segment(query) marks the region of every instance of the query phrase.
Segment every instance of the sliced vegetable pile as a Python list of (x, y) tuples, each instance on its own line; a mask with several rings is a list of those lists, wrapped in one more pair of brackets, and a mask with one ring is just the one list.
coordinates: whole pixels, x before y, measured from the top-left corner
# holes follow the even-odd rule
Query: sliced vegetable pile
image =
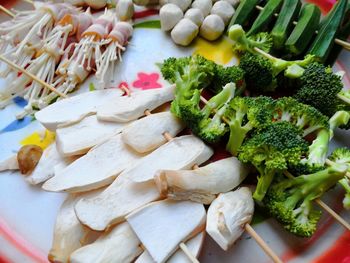
[[(253, 197), (262, 206), (289, 231), (299, 236), (308, 237), (314, 233), (321, 212), (313, 208), (312, 201), (320, 197), (329, 189), (339, 182), (347, 192), (344, 202), (344, 207), (349, 208), (349, 193), (350, 149), (338, 149), (327, 159), (329, 144), (334, 132), (337, 127), (348, 129), (350, 125), (350, 91), (344, 89), (341, 79), (343, 73), (334, 73), (331, 68), (323, 64), (329, 57), (331, 47), (346, 8), (346, 1), (340, 0), (320, 25), (309, 22), (319, 20), (319, 10), (312, 5), (300, 6), (299, 1), (283, 1), (271, 0), (249, 28), (249, 32), (245, 32), (241, 25), (234, 24), (228, 29), (229, 36), (234, 42), (233, 49), (240, 58), (240, 66), (224, 67), (199, 56), (180, 58), (168, 58), (161, 66), (162, 75), (170, 82), (176, 84), (176, 94), (171, 106), (172, 113), (183, 120), (193, 133), (209, 143), (227, 142), (226, 149), (243, 163), (252, 164), (258, 173), (257, 184)], [(251, 17), (250, 1), (243, 1), (232, 19), (233, 23)], [(305, 53), (307, 46), (301, 39), (309, 37), (317, 26), (320, 32), (309, 46), (309, 51)], [(286, 60), (270, 55), (277, 52), (284, 52), (284, 58), (302, 54), (306, 56), (301, 60)], [(301, 7), (300, 15), (308, 25), (299, 23), (292, 30), (292, 22)], [(274, 14), (281, 9), (280, 14), (270, 33), (260, 31), (270, 29)], [(201, 96), (202, 90), (211, 90), (215, 94), (207, 101)], [(286, 50), (293, 51), (286, 54)]]

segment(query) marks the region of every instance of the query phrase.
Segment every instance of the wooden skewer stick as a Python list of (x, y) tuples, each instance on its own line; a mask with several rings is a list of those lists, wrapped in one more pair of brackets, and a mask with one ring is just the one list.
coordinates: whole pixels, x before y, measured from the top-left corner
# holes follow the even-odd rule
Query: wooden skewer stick
[(0, 10), (7, 14), (7, 15), (11, 17), (15, 17), (15, 14), (13, 12), (6, 8), (2, 5), (0, 5)]
[[(350, 231), (350, 224), (347, 222), (333, 210), (325, 203), (321, 200), (318, 198), (314, 200), (319, 206), (327, 212), (337, 221), (345, 228)], [(289, 178), (295, 178), (290, 172), (286, 171), (284, 171), (284, 174)]]
[[(250, 236), (253, 237), (258, 244), (271, 259), (276, 263), (283, 263), (275, 253), (267, 244), (256, 232), (249, 224), (245, 224), (245, 229)], [(190, 254), (190, 255), (187, 254), (184, 248), (185, 247), (187, 248), (185, 244), (181, 242), (180, 247), (183, 251), (189, 258), (194, 263), (198, 262), (198, 260)], [(167, 132), (166, 131), (163, 135), (167, 141), (170, 141), (174, 138)], [(145, 114), (147, 116), (151, 115), (151, 111), (147, 110), (146, 109)], [(202, 102), (206, 103), (207, 101), (205, 98), (201, 97)], [(198, 169), (199, 167), (198, 165), (194, 165), (192, 169)], [(196, 260), (194, 262), (193, 258), (194, 259)]]
[(37, 82), (46, 88), (60, 96), (64, 98), (65, 98), (69, 97), (65, 94), (64, 94), (53, 87), (49, 84), (42, 80), (36, 76), (29, 72), (25, 69), (17, 65), (6, 58), (2, 55), (0, 55), (0, 60), (4, 62), (13, 69), (23, 73), (24, 74), (33, 80)]
[[(340, 45), (345, 49), (349, 51), (350, 51), (350, 43), (347, 42), (343, 40), (337, 38), (333, 41), (337, 44)], [(265, 8), (264, 7), (257, 5), (256, 8), (257, 9), (260, 11), (261, 11)], [(276, 13), (273, 15), (276, 17), (280, 14)], [(293, 21), (293, 24), (295, 25), (298, 23), (295, 21)], [(319, 31), (314, 32), (317, 34), (318, 32)]]

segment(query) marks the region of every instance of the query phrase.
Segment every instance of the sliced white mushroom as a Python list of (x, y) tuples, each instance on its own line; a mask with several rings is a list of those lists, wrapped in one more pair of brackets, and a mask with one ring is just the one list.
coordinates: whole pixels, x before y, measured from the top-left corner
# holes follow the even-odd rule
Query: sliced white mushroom
[(186, 46), (188, 46), (194, 39), (198, 34), (199, 30), (198, 26), (188, 18), (184, 18), (180, 20), (180, 21), (173, 29), (171, 32), (171, 37), (174, 42), (175, 43), (179, 45)]
[(139, 160), (143, 155), (137, 153), (123, 143), (120, 134), (117, 134), (101, 144), (94, 147), (84, 156), (80, 158), (59, 172), (52, 178), (45, 182), (42, 188), (47, 191), (52, 191), (56, 192), (60, 191), (75, 192), (83, 192), (99, 188), (111, 184), (118, 175), (126, 168)]
[(209, 159), (213, 153), (212, 149), (203, 143), (204, 142), (192, 135), (187, 135), (185, 136), (177, 137), (157, 149), (123, 172), (123, 174), (127, 174), (128, 178), (136, 182), (143, 182), (151, 180), (153, 181), (155, 175), (158, 170), (165, 169), (190, 169), (193, 165), (202, 163)]
[(167, 132), (174, 137), (185, 127), (179, 118), (175, 117), (171, 112), (162, 112), (147, 116), (128, 125), (122, 132), (122, 138), (124, 142), (138, 152), (143, 153), (151, 151), (166, 143), (168, 141), (164, 138), (163, 134)]
[(177, 5), (169, 3), (161, 7), (159, 14), (160, 18), (161, 28), (164, 31), (168, 31), (172, 29), (183, 17), (183, 11)]
[(134, 8), (133, 1), (131, 0), (118, 0), (116, 7), (116, 14), (120, 21), (126, 21), (131, 20), (134, 14)]
[(192, 8), (197, 8), (201, 10), (204, 17), (205, 17), (209, 14), (212, 7), (212, 0), (195, 0), (192, 4)]
[(54, 176), (56, 172), (70, 164), (74, 160), (69, 158), (65, 158), (58, 153), (55, 142), (53, 143), (44, 150), (42, 155), (37, 165), (33, 171), (26, 179), (29, 183), (35, 185), (44, 182)]
[(221, 194), (213, 201), (208, 210), (206, 231), (223, 250), (228, 250), (233, 243), (241, 236), (244, 231), (244, 228), (247, 223), (250, 223), (254, 212), (254, 203), (250, 189), (247, 187), (242, 187), (235, 191)]
[(211, 14), (206, 17), (205, 18), (200, 28), (200, 35), (204, 38), (211, 41), (215, 40), (221, 36), (225, 28), (225, 26), (224, 22), (221, 17), (215, 14)]
[(19, 167), (17, 159), (17, 154), (15, 154), (2, 161), (0, 161), (0, 173), (1, 171), (14, 170), (18, 170), (19, 168)]
[(177, 249), (180, 243), (186, 241), (203, 230), (205, 223), (206, 212), (202, 204), (186, 201), (181, 202), (168, 200), (164, 200), (149, 204), (127, 216), (126, 219), (144, 246), (156, 262), (165, 262)]
[(161, 6), (163, 6), (170, 3), (171, 4), (173, 4), (177, 6), (184, 12), (189, 8), (192, 2), (192, 0), (160, 0), (159, 2)]
[(231, 19), (235, 11), (231, 4), (229, 2), (222, 0), (217, 2), (213, 5), (213, 6), (211, 10), (211, 14), (215, 14), (221, 17), (224, 22), (225, 25), (227, 25)]
[(125, 222), (119, 225), (118, 225), (111, 230), (103, 234), (93, 243), (83, 247), (77, 250), (71, 255), (70, 260), (71, 263), (115, 263), (119, 263), (132, 262), (136, 257), (142, 253), (139, 240), (127, 222)]
[(74, 206), (78, 200), (84, 197), (91, 197), (97, 195), (100, 191), (96, 191), (78, 195), (71, 195), (67, 197), (67, 198), (61, 206), (56, 219), (54, 230), (53, 242), (48, 257), (51, 262), (64, 263), (69, 262), (69, 257), (71, 253), (82, 246), (81, 241), (90, 233), (94, 232), (97, 237), (96, 232), (89, 230), (81, 224), (77, 218), (74, 210)]
[(58, 150), (63, 156), (68, 156), (85, 154), (87, 152), (94, 146), (101, 143), (109, 138), (114, 135), (120, 132), (128, 123), (120, 123), (100, 121), (97, 119), (96, 115), (92, 115), (84, 118), (83, 120), (77, 123), (67, 126), (56, 129), (56, 142)]
[(98, 90), (84, 93), (61, 100), (58, 101), (39, 111), (35, 115), (36, 118), (43, 126), (52, 131), (56, 130), (57, 126), (61, 125), (68, 125), (77, 122), (81, 120), (86, 116), (95, 114), (98, 106), (106, 104), (108, 102), (113, 102), (117, 100), (122, 95), (122, 91), (118, 89), (111, 90)]
[(153, 181), (142, 183), (135, 183), (122, 174), (108, 187), (99, 195), (93, 198), (83, 199), (78, 202), (75, 207), (76, 214), (81, 222), (88, 227), (97, 231), (102, 231), (113, 225), (124, 221), (126, 215), (147, 204), (160, 198), (159, 193)]
[[(189, 250), (193, 256), (198, 257), (204, 242), (205, 232), (202, 232), (197, 235), (186, 242), (185, 243), (186, 246)], [(190, 263), (192, 262), (184, 252), (180, 249), (179, 249), (166, 261), (169, 263)], [(154, 261), (151, 256), (146, 249), (136, 260), (135, 263), (154, 263)]]
[(98, 108), (97, 117), (99, 120), (121, 122), (128, 122), (139, 118), (144, 115), (145, 110), (152, 110), (160, 106), (165, 103), (170, 101), (174, 99), (174, 90), (175, 86), (174, 85), (165, 88), (153, 89), (149, 90), (140, 92), (135, 92), (130, 96), (126, 96), (122, 97), (117, 100), (104, 104)]
[(201, 10), (197, 8), (191, 8), (187, 10), (184, 17), (189, 19), (199, 27), (200, 27), (204, 19), (204, 18), (203, 14)]
[(162, 196), (177, 200), (190, 200), (205, 204), (209, 204), (216, 198), (216, 194), (227, 192), (235, 188), (244, 180), (248, 173), (248, 169), (235, 157), (231, 157), (214, 162), (194, 170), (164, 170), (158, 171), (155, 177), (156, 184)]

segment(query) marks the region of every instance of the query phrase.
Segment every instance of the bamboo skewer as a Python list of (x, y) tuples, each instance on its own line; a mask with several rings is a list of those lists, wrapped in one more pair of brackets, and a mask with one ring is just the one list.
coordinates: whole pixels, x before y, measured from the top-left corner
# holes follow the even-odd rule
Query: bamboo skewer
[(2, 11), (7, 14), (7, 15), (11, 17), (15, 17), (15, 14), (11, 11), (3, 6), (4, 5), (0, 5), (0, 11)]
[[(258, 244), (271, 259), (276, 263), (282, 263), (282, 262), (276, 254), (267, 244), (257, 233), (249, 224), (245, 224), (245, 230), (250, 236), (254, 238), (254, 239)], [(193, 263), (195, 263), (199, 262), (192, 254), (188, 255), (185, 250), (187, 249), (186, 244), (182, 243), (181, 242), (180, 247)], [(163, 136), (164, 136), (167, 141), (171, 141), (173, 138), (168, 132), (164, 132)], [(146, 109), (145, 114), (147, 116), (151, 115), (151, 111), (147, 110)], [(192, 169), (197, 169), (200, 167), (199, 166), (195, 164)], [(200, 98), (205, 100), (203, 101), (207, 101), (202, 97)], [(121, 89), (125, 90), (124, 88)]]
[[(337, 221), (345, 228), (350, 231), (350, 224), (347, 222), (333, 210), (325, 203), (321, 200), (318, 198), (314, 200), (319, 206), (327, 212)], [(284, 174), (289, 178), (295, 178), (290, 172), (286, 171), (284, 171)]]
[[(350, 43), (347, 42), (343, 40), (336, 38), (335, 38), (334, 42), (339, 45), (340, 45), (345, 49), (349, 51), (350, 51)], [(261, 11), (265, 8), (264, 7), (257, 5), (256, 8), (257, 9), (260, 11)], [(280, 14), (276, 13), (274, 15), (275, 17), (279, 17), (277, 16)], [(293, 21), (293, 24), (295, 25), (298, 23), (295, 21)], [(318, 32), (319, 31), (314, 32), (317, 34)]]
[(55, 93), (63, 98), (67, 98), (68, 96), (65, 94), (59, 91), (53, 87), (49, 84), (42, 80), (36, 76), (29, 72), (25, 69), (17, 65), (6, 58), (2, 55), (0, 55), (0, 60), (4, 62), (10, 67), (13, 69), (18, 71), (24, 74), (30, 78), (51, 91)]

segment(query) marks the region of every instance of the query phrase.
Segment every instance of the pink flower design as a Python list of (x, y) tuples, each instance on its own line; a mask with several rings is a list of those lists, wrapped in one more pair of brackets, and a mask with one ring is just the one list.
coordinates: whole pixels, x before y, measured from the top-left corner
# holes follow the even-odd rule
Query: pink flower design
[(159, 74), (158, 73), (154, 73), (148, 74), (140, 72), (139, 74), (138, 72), (138, 79), (132, 83), (132, 86), (136, 88), (139, 88), (143, 90), (158, 88), (160, 88), (163, 86), (157, 82), (159, 78)]

